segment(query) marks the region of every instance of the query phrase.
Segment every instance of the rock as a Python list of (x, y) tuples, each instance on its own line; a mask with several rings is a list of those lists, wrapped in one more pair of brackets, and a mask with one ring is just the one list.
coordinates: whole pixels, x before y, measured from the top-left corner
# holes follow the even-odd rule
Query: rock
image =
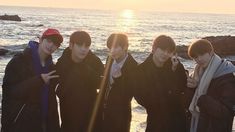
[(17, 15), (5, 15), (7, 14), (0, 16), (0, 20), (4, 20), (15, 21), (21, 21), (21, 18)]
[(0, 48), (0, 56), (2, 56), (9, 52), (9, 50), (2, 48)]
[(179, 56), (186, 59), (190, 59), (190, 57), (188, 55), (187, 49), (188, 51), (188, 46), (184, 45), (177, 45), (176, 47), (176, 51), (178, 55)]
[(222, 56), (235, 55), (235, 36), (219, 36), (213, 37), (215, 36), (209, 36), (211, 37), (207, 37), (203, 38), (206, 39), (211, 42), (215, 50), (215, 51), (217, 54)]
[[(202, 39), (206, 39), (211, 42), (213, 47), (214, 47), (215, 51), (215, 53), (216, 53), (221, 56), (223, 57), (226, 56), (235, 55), (235, 36), (208, 36), (210, 37), (205, 37)], [(187, 59), (189, 59), (189, 55), (188, 57), (187, 52), (188, 46), (184, 45), (179, 45), (178, 47), (177, 45), (176, 51), (180, 57)]]

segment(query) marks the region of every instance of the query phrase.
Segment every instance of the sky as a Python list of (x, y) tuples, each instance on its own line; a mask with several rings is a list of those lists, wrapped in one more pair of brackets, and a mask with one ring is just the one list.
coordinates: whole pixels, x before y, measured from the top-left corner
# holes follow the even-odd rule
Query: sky
[(150, 11), (178, 12), (187, 12), (208, 13), (229, 14), (235, 14), (235, 0), (0, 0), (0, 5), (20, 6), (49, 7), (70, 8), (91, 9), (115, 10), (129, 9), (131, 10)]

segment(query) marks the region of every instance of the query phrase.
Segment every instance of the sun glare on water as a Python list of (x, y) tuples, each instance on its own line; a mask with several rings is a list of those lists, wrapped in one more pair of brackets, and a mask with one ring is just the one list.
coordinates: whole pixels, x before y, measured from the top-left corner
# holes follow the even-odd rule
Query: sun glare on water
[(127, 10), (123, 10), (121, 14), (122, 17), (128, 19), (134, 18), (133, 17), (134, 15), (134, 11), (133, 10), (125, 9)]
[(119, 14), (119, 18), (117, 20), (117, 30), (123, 32), (128, 32), (133, 26), (134, 28), (135, 22), (135, 14), (133, 10), (125, 9), (127, 10), (122, 10)]

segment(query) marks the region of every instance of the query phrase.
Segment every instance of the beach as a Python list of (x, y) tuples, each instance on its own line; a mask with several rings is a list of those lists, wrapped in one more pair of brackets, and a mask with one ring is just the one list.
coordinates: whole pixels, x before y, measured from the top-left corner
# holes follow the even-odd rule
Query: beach
[[(91, 50), (105, 63), (107, 55), (106, 40), (109, 35), (114, 32), (124, 32), (128, 35), (130, 44), (129, 45), (129, 51), (137, 61), (139, 63), (143, 62), (146, 57), (150, 54), (152, 42), (155, 37), (161, 34), (165, 34), (171, 36), (175, 41), (177, 45), (189, 45), (193, 40), (209, 36), (216, 36), (235, 35), (235, 15), (227, 14), (213, 14), (191, 13), (158, 12), (130, 12), (129, 10), (130, 15), (125, 15), (126, 11), (95, 10), (75, 9), (46, 8), (22, 7), (16, 7), (0, 6), (0, 15), (6, 14), (17, 14), (22, 18), (22, 22), (8, 21), (0, 21), (0, 47), (10, 50), (8, 54), (0, 56), (0, 85), (1, 85), (6, 65), (15, 53), (20, 52), (26, 47), (29, 40), (34, 40), (38, 41), (38, 38), (44, 29), (51, 27), (59, 29), (65, 39), (58, 51), (54, 55), (53, 53), (54, 62), (57, 62), (58, 57), (60, 57), (64, 49), (68, 46), (69, 36), (71, 33), (77, 30), (85, 30), (91, 35), (92, 41)], [(132, 113), (131, 132), (143, 132), (146, 126), (145, 119), (146, 121), (146, 113), (143, 107), (137, 104), (134, 99), (132, 102)], [(187, 70), (191, 71), (194, 67), (194, 62), (190, 60), (179, 58)], [(2, 90), (1, 86), (0, 87), (0, 100), (2, 96), (1, 92)]]

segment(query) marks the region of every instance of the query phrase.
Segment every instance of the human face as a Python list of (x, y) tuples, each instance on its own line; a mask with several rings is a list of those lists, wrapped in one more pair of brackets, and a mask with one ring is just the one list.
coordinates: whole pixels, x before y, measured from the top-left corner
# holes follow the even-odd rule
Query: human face
[(210, 62), (210, 61), (212, 57), (212, 54), (214, 53), (206, 53), (204, 54), (196, 56), (198, 57), (193, 58), (199, 66), (204, 67), (202, 68), (206, 68)]
[(59, 46), (55, 45), (50, 39), (44, 39), (40, 42), (42, 43), (39, 45), (42, 50), (45, 54), (50, 55), (57, 49), (58, 49)]
[(81, 45), (80, 44), (76, 44), (77, 43), (73, 44), (70, 44), (70, 48), (72, 52), (72, 55), (71, 56), (73, 61), (76, 62), (81, 62), (84, 58), (85, 60), (85, 58), (89, 52), (89, 50), (90, 46), (86, 45), (85, 43)]
[(154, 61), (160, 64), (164, 64), (169, 58), (173, 56), (173, 52), (169, 52), (168, 50), (164, 50), (160, 48), (158, 48), (154, 51), (153, 52), (153, 57)]
[(122, 57), (126, 54), (126, 52), (121, 46), (117, 45), (118, 46), (115, 46), (110, 49), (109, 48), (110, 55), (113, 59), (117, 60)]

